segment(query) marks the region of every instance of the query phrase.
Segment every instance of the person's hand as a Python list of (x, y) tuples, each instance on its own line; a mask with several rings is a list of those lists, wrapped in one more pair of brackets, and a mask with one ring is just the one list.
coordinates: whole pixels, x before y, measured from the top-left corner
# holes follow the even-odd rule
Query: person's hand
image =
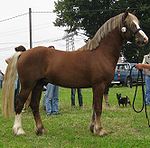
[(139, 63), (140, 64), (136, 64), (135, 67), (138, 69), (142, 70), (143, 68), (143, 64)]

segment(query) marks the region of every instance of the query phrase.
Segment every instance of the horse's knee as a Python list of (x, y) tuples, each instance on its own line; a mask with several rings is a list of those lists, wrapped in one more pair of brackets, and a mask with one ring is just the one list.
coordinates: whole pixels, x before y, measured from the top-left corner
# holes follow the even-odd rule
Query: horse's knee
[(24, 104), (24, 102), (22, 101), (20, 96), (18, 95), (17, 95), (14, 102), (15, 112), (18, 114), (20, 114), (23, 108)]

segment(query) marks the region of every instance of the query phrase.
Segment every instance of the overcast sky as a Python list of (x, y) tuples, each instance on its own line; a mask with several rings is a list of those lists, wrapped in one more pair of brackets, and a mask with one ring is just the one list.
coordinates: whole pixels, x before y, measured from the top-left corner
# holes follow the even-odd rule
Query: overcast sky
[[(5, 59), (11, 56), (14, 52), (14, 47), (18, 46), (19, 45), (23, 45), (27, 48), (29, 48), (29, 17), (28, 13), (30, 7), (32, 10), (32, 17), (33, 39), (33, 47), (40, 45), (49, 46), (49, 45), (53, 45), (58, 49), (62, 50), (66, 50), (66, 41), (61, 39), (67, 34), (64, 32), (64, 28), (60, 27), (55, 27), (53, 24), (54, 20), (55, 22), (56, 15), (50, 12), (52, 12), (54, 8), (54, 1), (58, 1), (56, 0), (1, 0), (0, 11), (0, 68), (4, 73), (7, 65), (5, 62)], [(75, 47), (76, 49), (84, 45), (84, 41), (85, 37), (83, 36), (79, 36), (75, 37)], [(45, 12), (50, 11), (47, 13)]]

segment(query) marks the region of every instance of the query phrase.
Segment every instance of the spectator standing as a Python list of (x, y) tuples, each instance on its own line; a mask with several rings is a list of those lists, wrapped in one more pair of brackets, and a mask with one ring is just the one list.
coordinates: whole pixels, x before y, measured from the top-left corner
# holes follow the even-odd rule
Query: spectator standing
[(0, 88), (2, 88), (2, 86), (4, 75), (0, 69)]
[(76, 91), (77, 89), (78, 97), (79, 106), (82, 107), (83, 105), (82, 95), (81, 88), (71, 88), (71, 105), (72, 107), (75, 106), (75, 97)]
[(55, 115), (59, 114), (58, 109), (58, 90), (59, 90), (58, 86), (54, 85), (50, 83), (48, 83), (46, 87), (47, 88), (45, 92), (44, 99), (43, 103), (44, 102), (45, 104), (43, 105), (47, 108), (44, 109), (46, 109), (46, 113), (48, 116), (51, 115)]
[[(146, 68), (143, 67), (144, 72), (145, 76), (145, 81), (146, 89), (145, 96), (146, 104), (149, 105), (150, 105), (150, 69)], [(150, 53), (146, 55), (145, 55), (143, 59), (143, 63), (142, 61), (143, 66), (147, 64), (148, 65), (150, 65)]]

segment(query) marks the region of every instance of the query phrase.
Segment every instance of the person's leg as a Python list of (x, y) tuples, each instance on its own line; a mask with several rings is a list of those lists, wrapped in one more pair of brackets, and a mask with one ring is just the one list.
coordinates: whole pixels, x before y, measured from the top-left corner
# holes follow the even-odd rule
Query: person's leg
[(83, 106), (82, 93), (80, 88), (77, 89), (78, 93), (78, 98), (79, 106), (82, 107)]
[(20, 88), (20, 83), (18, 77), (15, 82), (15, 87), (14, 100), (15, 103), (16, 97), (18, 95)]
[(54, 84), (54, 88), (52, 100), (52, 114), (58, 114), (58, 86), (55, 86)]
[(50, 115), (52, 111), (52, 107), (51, 104), (52, 106), (51, 102), (52, 100), (51, 101), (52, 97), (51, 98), (52, 94), (51, 89), (51, 85), (49, 82), (47, 85), (47, 88), (45, 96), (46, 110), (47, 115)]
[(2, 80), (0, 80), (0, 88), (2, 88)]
[(146, 100), (146, 104), (150, 105), (150, 76), (145, 76), (146, 90), (145, 96)]
[(75, 106), (75, 95), (76, 89), (75, 88), (71, 88), (71, 106)]
[(18, 78), (15, 82), (15, 98), (18, 93), (19, 93), (20, 85), (19, 79)]

